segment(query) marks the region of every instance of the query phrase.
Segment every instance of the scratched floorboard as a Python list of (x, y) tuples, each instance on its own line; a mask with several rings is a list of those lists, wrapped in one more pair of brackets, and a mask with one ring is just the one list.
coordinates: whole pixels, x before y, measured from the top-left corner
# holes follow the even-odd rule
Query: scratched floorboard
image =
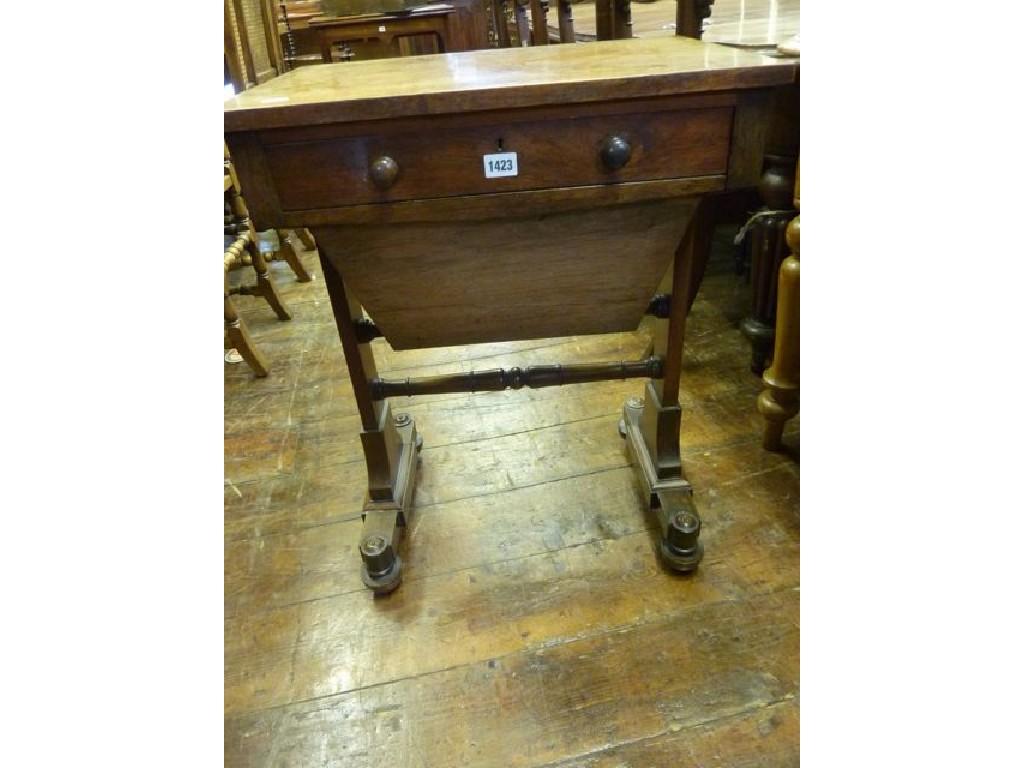
[[(386, 600), (373, 600), (360, 583), (356, 550), (365, 477), (353, 397), (315, 253), (302, 254), (315, 282), (298, 284), (284, 263), (270, 267), (294, 320), (280, 324), (260, 298), (238, 297), (238, 308), (273, 367), (267, 380), (255, 380), (245, 365), (225, 365), (225, 763), (230, 766), (692, 766), (797, 766), (799, 761), (799, 420), (787, 428), (787, 453), (770, 455), (759, 448), (761, 421), (753, 406), (760, 384), (748, 371), (749, 349), (737, 330), (748, 293), (725, 247), (717, 249), (687, 327), (682, 453), (705, 523), (706, 559), (697, 575), (680, 579), (657, 566), (652, 521), (645, 515), (615, 426), (623, 400), (641, 389), (636, 380), (512, 392), (396, 399), (395, 409), (413, 414), (425, 439), (413, 518), (402, 548), (407, 570), (402, 588)], [(379, 369), (410, 375), (561, 361), (635, 358), (644, 353), (649, 337), (643, 329), (630, 333), (400, 352), (374, 341)]]

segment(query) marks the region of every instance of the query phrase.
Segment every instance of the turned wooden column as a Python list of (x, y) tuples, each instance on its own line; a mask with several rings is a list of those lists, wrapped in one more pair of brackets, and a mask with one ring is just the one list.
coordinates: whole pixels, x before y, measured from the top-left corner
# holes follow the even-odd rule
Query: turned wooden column
[(748, 225), (745, 245), (750, 261), (751, 300), (750, 313), (741, 323), (741, 330), (752, 345), (751, 371), (759, 376), (764, 372), (775, 335), (777, 292), (777, 278), (781, 263), (788, 253), (785, 241), (786, 228), (796, 214), (792, 204), (794, 194), (796, 158), (779, 155), (766, 155), (764, 170), (758, 186), (758, 192), (762, 205)]
[(607, 40), (632, 38), (631, 0), (595, 0), (595, 10), (596, 32), (598, 40)]
[(548, 5), (547, 0), (530, 0), (530, 12), (532, 24), (531, 40), (531, 44), (535, 46), (540, 45), (546, 45), (549, 43), (548, 34), (548, 25), (547, 21)]
[(555, 0), (557, 4), (557, 15), (560, 43), (571, 43), (575, 42), (574, 23), (572, 9), (572, 0)]
[(226, 266), (224, 276), (224, 304), (225, 326), (229, 342), (232, 348), (238, 351), (254, 372), (257, 377), (267, 377), (270, 368), (266, 358), (254, 343), (246, 326), (238, 314), (233, 304), (228, 286), (228, 270)]
[(702, 35), (703, 20), (711, 15), (711, 10), (714, 0), (677, 0), (676, 17), (676, 35), (700, 39)]
[(797, 169), (794, 202), (798, 213), (786, 229), (786, 240), (792, 254), (783, 261), (779, 271), (777, 321), (773, 361), (763, 377), (765, 388), (757, 400), (758, 411), (766, 418), (764, 446), (767, 450), (781, 450), (781, 437), (785, 423), (799, 411), (799, 280), (800, 264), (799, 165)]
[(527, 45), (530, 39), (530, 34), (529, 23), (527, 17), (527, 9), (529, 4), (529, 0), (512, 0), (518, 40), (517, 45), (521, 47)]
[[(493, 27), (496, 46), (503, 49), (511, 46), (511, 38), (508, 26), (506, 14), (506, 3), (509, 0), (491, 0), (490, 6), (492, 14), (491, 22)], [(515, 0), (511, 1), (515, 4)]]

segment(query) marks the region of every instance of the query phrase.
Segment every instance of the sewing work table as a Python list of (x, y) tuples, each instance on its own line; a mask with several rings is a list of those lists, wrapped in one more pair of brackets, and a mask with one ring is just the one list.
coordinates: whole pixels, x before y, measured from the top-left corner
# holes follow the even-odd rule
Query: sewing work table
[[(680, 386), (685, 318), (696, 279), (693, 250), (708, 237), (707, 202), (722, 192), (754, 187), (761, 175), (767, 116), (774, 88), (794, 82), (796, 63), (681, 37), (656, 38), (489, 50), (303, 67), (240, 94), (225, 104), (225, 134), (253, 219), (263, 227), (312, 229), (360, 414), (368, 483), (360, 548), (363, 582), (376, 593), (390, 593), (402, 580), (399, 538), (410, 518), (421, 437), (409, 416), (392, 413), (388, 397), (537, 387), (625, 378), (646, 378), (643, 395), (625, 402), (620, 429), (650, 507), (661, 523), (661, 559), (674, 571), (692, 571), (701, 560), (700, 521), (680, 460)], [(645, 359), (486, 370), (415, 379), (383, 379), (377, 373), (369, 341), (382, 335), (395, 350), (633, 330), (647, 313), (658, 318), (652, 352)], [(659, 283), (669, 270), (671, 291), (658, 293)]]

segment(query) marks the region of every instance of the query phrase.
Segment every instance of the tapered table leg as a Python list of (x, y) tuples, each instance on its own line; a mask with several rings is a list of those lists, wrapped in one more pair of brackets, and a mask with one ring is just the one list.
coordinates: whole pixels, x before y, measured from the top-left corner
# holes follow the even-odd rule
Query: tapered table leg
[(658, 516), (661, 532), (660, 554), (667, 567), (680, 572), (695, 570), (703, 555), (703, 547), (699, 540), (701, 521), (693, 502), (691, 485), (684, 475), (680, 457), (681, 408), (679, 398), (685, 324), (691, 293), (702, 267), (695, 255), (703, 246), (708, 236), (705, 228), (711, 224), (708, 207), (712, 202), (702, 200), (695, 210), (688, 230), (674, 258), (668, 320), (659, 320), (655, 327), (654, 353), (663, 359), (662, 378), (648, 380), (643, 398), (630, 398), (624, 407), (620, 430), (641, 483), (649, 509)]
[(370, 342), (360, 343), (355, 326), (362, 317), (361, 305), (348, 294), (341, 275), (321, 246), (320, 257), (323, 274), (339, 333), (362, 425), (361, 440), (368, 474), (368, 487), (363, 510), (363, 529), (359, 548), (362, 561), (362, 578), (365, 585), (377, 594), (388, 594), (399, 586), (402, 576), (402, 563), (398, 550), (401, 534), (411, 514), (419, 451), (422, 445), (412, 419), (406, 415), (393, 416), (387, 400), (374, 400), (370, 383), (377, 375)]

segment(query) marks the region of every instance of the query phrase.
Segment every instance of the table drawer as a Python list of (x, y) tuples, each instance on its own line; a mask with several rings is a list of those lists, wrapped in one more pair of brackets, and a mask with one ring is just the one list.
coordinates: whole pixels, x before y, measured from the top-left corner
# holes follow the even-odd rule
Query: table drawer
[[(268, 144), (264, 147), (266, 162), (283, 212), (327, 208), (349, 205), (477, 194), (723, 174), (727, 167), (732, 116), (731, 107), (709, 107), (544, 119), (469, 126), (463, 123), (448, 127), (438, 119), (429, 130), (389, 131), (289, 143)], [(517, 152), (518, 175), (486, 179), (483, 155), (501, 152)]]

